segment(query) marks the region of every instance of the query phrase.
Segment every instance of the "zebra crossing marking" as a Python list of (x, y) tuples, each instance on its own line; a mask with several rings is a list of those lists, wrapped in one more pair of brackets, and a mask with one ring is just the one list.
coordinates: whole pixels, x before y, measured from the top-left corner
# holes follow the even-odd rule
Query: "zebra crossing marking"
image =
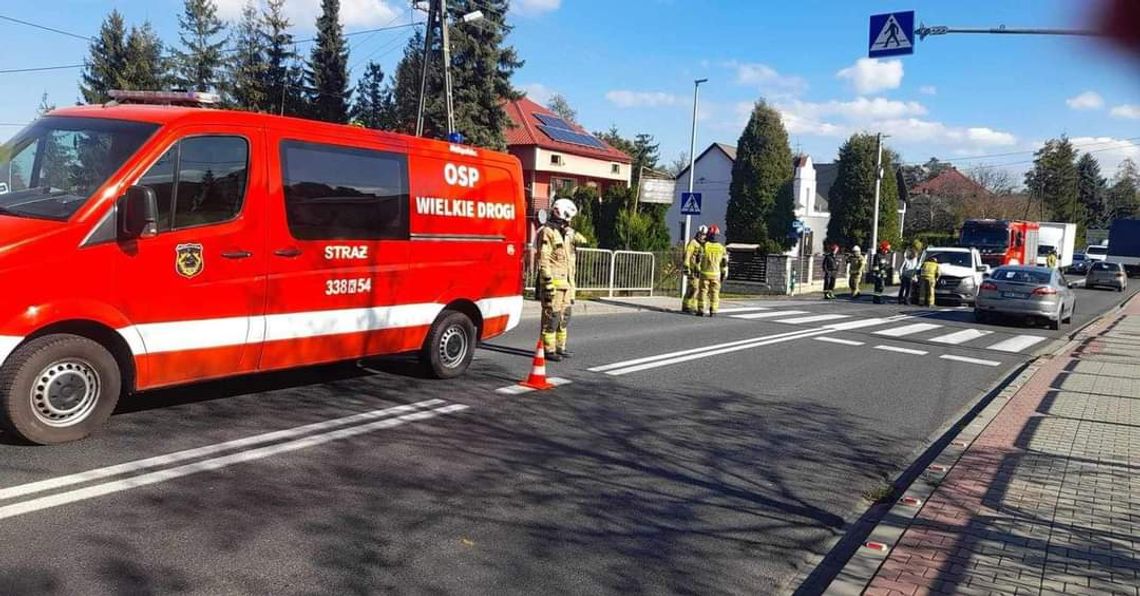
[(788, 316), (810, 314), (806, 311), (773, 311), (767, 312), (732, 315), (732, 318), (750, 320)]
[(832, 314), (826, 314), (822, 315), (817, 315), (788, 319), (780, 320), (775, 322), (786, 324), (803, 324), (850, 318), (848, 315)]
[(889, 337), (902, 337), (936, 329), (941, 328), (941, 325), (930, 323), (917, 323), (900, 327), (878, 331), (874, 334)]
[(1019, 353), (1026, 349), (1044, 341), (1049, 338), (1043, 336), (1027, 335), (1019, 335), (1014, 337), (990, 346), (986, 349), (990, 350), (1011, 353)]
[(934, 343), (953, 345), (958, 345), (984, 337), (993, 333), (993, 331), (972, 329), (965, 329), (960, 331), (954, 332), (927, 340)]

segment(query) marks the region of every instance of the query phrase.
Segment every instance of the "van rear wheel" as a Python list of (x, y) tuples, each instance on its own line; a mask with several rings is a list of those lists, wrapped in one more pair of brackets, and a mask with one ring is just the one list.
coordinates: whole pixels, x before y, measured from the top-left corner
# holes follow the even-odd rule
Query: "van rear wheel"
[(84, 438), (96, 430), (109, 418), (117, 403), (122, 387), (120, 368), (113, 355), (99, 343), (84, 337), (66, 334), (56, 334), (37, 338), (18, 348), (0, 370), (0, 426), (17, 437), (31, 443), (46, 445), (64, 443)]
[(454, 378), (464, 373), (473, 359), (477, 341), (475, 325), (467, 315), (457, 311), (445, 310), (432, 326), (421, 353), (421, 359), (431, 375), (440, 379)]

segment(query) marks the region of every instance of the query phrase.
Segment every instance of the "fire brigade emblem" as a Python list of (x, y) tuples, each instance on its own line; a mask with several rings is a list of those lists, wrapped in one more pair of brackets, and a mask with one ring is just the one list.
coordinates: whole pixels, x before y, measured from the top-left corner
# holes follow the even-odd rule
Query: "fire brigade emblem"
[(204, 267), (203, 248), (201, 244), (189, 244), (180, 244), (176, 246), (176, 269), (178, 274), (186, 278), (191, 278), (195, 277), (201, 273)]

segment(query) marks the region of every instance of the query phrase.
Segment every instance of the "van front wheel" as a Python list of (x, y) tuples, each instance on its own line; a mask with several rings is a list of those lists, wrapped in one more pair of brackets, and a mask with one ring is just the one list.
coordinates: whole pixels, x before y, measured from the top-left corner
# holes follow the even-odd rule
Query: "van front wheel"
[(18, 348), (0, 370), (0, 426), (22, 440), (41, 445), (59, 444), (84, 438), (96, 430), (109, 418), (119, 398), (122, 380), (119, 366), (112, 354), (97, 342), (84, 337), (66, 334), (56, 334), (37, 338)]
[(426, 340), (421, 355), (421, 359), (431, 375), (440, 379), (454, 378), (464, 373), (473, 359), (477, 340), (475, 326), (468, 316), (460, 312), (448, 310), (443, 312), (433, 325)]

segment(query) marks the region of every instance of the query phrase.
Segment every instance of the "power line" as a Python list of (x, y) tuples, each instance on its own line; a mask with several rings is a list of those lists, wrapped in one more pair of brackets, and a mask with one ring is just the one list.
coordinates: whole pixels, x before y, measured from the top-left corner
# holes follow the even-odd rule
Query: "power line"
[(93, 40), (94, 38), (77, 34), (59, 29), (18, 19), (4, 15), (0, 15), (0, 20), (4, 20), (35, 28), (52, 32), (70, 37), (87, 41)]
[[(942, 159), (938, 159), (939, 162), (945, 163), (966, 162), (975, 161), (997, 157), (1005, 157), (1034, 154), (1038, 151), (1036, 150), (1026, 150), (1022, 151), (977, 155), (958, 158)], [(1094, 147), (1102, 145), (1109, 145), (1120, 144), (1124, 146), (1136, 146), (1135, 141), (1140, 141), (1140, 136), (1122, 139), (1117, 139), (1106, 141), (1100, 141), (1078, 145), (1074, 144), (1074, 149), (1083, 150), (1088, 147)], [(898, 164), (898, 166), (916, 165), (922, 165), (926, 162), (903, 162)], [(1110, 150), (1123, 147), (1110, 147), (1104, 150)]]
[(24, 73), (29, 72), (36, 72), (82, 68), (86, 65), (84, 64), (78, 64), (74, 65), (67, 65), (43, 67), (17, 68), (18, 69), (4, 69), (0, 70), (0, 74)]

